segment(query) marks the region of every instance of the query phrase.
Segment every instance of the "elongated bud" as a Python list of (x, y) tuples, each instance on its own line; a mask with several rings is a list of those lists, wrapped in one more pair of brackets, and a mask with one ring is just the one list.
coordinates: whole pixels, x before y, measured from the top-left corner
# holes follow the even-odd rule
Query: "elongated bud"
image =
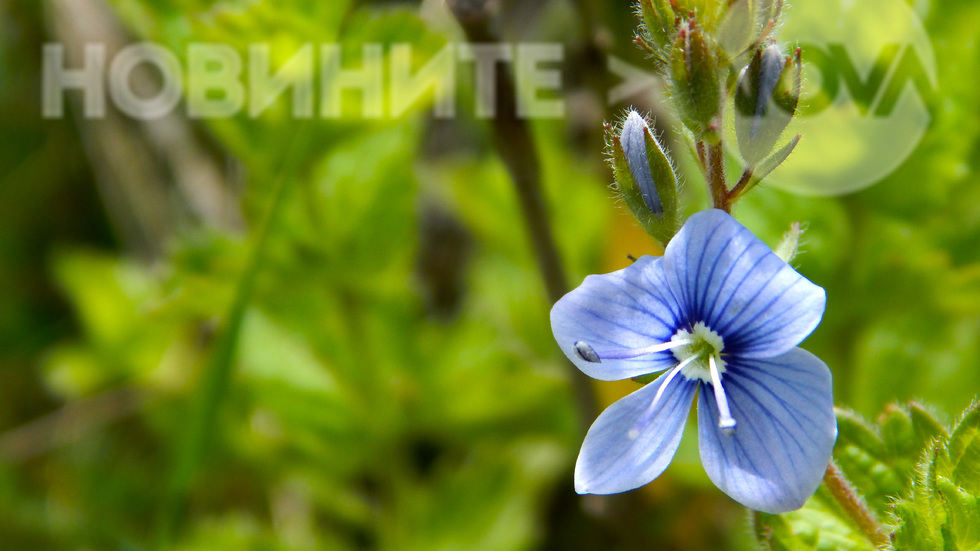
[(672, 93), (683, 122), (697, 136), (702, 136), (713, 128), (713, 120), (719, 112), (721, 95), (718, 74), (718, 62), (709, 39), (692, 17), (681, 25), (674, 40), (671, 56), (672, 86)]
[(771, 153), (779, 137), (794, 115), (799, 101), (801, 82), (801, 66), (799, 49), (793, 59), (784, 56), (777, 45), (772, 44), (756, 51), (750, 63), (740, 72), (735, 97), (735, 127), (740, 153), (747, 163), (754, 166)]
[(643, 117), (632, 110), (625, 119), (619, 136), (612, 134), (611, 127), (606, 127), (610, 134), (611, 159), (617, 186), (626, 204), (647, 232), (665, 245), (676, 232), (678, 219), (677, 204), (677, 179), (670, 160)]
[(652, 134), (645, 120), (635, 111), (631, 111), (625, 120), (620, 138), (622, 147), (633, 181), (641, 196), (643, 203), (650, 212), (657, 216), (663, 216), (663, 208), (655, 185), (650, 162), (647, 156), (646, 143), (646, 136)]

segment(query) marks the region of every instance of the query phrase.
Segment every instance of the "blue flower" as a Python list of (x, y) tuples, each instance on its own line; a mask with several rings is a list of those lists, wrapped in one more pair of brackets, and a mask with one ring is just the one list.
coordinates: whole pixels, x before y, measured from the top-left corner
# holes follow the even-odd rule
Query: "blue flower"
[(830, 459), (837, 432), (832, 395), (831, 373), (823, 361), (796, 346), (818, 326), (827, 300), (824, 291), (791, 268), (748, 230), (719, 209), (694, 214), (668, 245), (663, 258), (644, 256), (622, 271), (587, 277), (582, 285), (557, 302), (551, 312), (552, 331), (565, 354), (586, 374), (599, 380), (618, 380), (664, 371), (660, 377), (610, 406), (598, 417), (585, 438), (575, 469), (575, 486), (578, 493), (610, 494), (633, 489), (652, 481), (664, 471), (678, 447), (691, 405), (698, 395), (699, 449), (706, 474), (722, 491), (749, 508), (774, 514), (800, 508), (818, 487)]

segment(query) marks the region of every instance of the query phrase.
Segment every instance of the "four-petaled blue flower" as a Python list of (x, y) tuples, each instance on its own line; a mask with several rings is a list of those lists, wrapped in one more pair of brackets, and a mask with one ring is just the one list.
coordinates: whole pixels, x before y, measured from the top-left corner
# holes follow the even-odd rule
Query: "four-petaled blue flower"
[(791, 268), (748, 230), (721, 210), (707, 210), (691, 216), (660, 258), (645, 256), (621, 271), (587, 277), (582, 285), (557, 302), (551, 312), (552, 331), (565, 354), (586, 374), (599, 380), (619, 380), (667, 370), (659, 378), (611, 405), (598, 417), (585, 438), (575, 469), (575, 488), (580, 493), (610, 494), (633, 489), (652, 481), (664, 471), (678, 447), (691, 404), (698, 394), (699, 453), (707, 475), (722, 491), (749, 508), (774, 514), (800, 508), (818, 487), (830, 458), (837, 431), (833, 408), (831, 375), (826, 363), (796, 346), (818, 326), (825, 307), (825, 292)]

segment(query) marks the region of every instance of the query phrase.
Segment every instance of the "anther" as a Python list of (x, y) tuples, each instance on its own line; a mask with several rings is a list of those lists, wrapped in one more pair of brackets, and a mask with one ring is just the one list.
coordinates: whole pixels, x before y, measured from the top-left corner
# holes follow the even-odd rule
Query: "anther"
[(600, 363), (601, 359), (592, 346), (583, 341), (576, 341), (573, 345), (574, 350), (579, 357), (584, 360), (591, 363)]

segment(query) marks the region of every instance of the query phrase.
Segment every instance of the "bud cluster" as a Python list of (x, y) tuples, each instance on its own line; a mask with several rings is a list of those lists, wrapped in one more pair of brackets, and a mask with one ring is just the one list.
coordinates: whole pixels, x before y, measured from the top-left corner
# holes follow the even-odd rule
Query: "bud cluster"
[[(796, 112), (800, 97), (802, 66), (800, 48), (788, 57), (770, 36), (783, 8), (783, 0), (638, 0), (636, 11), (642, 22), (635, 42), (647, 51), (655, 69), (665, 78), (672, 110), (687, 130), (697, 153), (697, 160), (708, 183), (714, 207), (730, 211), (732, 204), (787, 158), (801, 137), (795, 136), (783, 146), (776, 145)], [(630, 112), (617, 135), (607, 125), (609, 149), (619, 192), (645, 229), (662, 243), (669, 241), (680, 221), (677, 205), (677, 179), (668, 154), (639, 113)], [(744, 173), (732, 188), (726, 184), (722, 125), (726, 111), (732, 115), (738, 151), (744, 163)]]

